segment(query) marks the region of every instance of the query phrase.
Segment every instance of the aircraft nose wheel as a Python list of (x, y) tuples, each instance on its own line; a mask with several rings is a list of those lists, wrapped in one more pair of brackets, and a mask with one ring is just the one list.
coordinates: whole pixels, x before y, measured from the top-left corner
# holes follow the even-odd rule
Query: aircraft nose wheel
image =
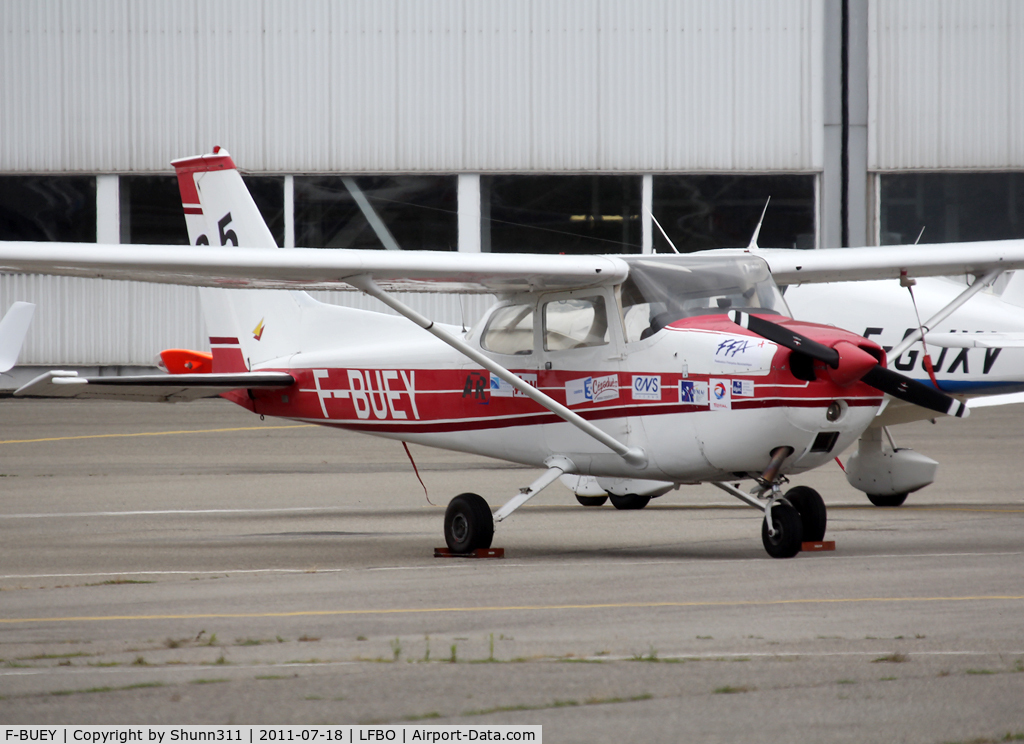
[(775, 532), (774, 536), (769, 534), (766, 520), (762, 520), (762, 540), (766, 551), (774, 558), (790, 558), (796, 555), (800, 551), (803, 539), (802, 521), (799, 512), (792, 506), (783, 502), (776, 502), (771, 509), (772, 526)]
[(446, 509), (444, 524), (444, 535), (447, 546), (454, 553), (469, 553), (475, 550), (490, 548), (493, 539), (494, 525), (492, 514), (486, 501), (479, 495), (472, 493), (464, 493), (453, 498)]

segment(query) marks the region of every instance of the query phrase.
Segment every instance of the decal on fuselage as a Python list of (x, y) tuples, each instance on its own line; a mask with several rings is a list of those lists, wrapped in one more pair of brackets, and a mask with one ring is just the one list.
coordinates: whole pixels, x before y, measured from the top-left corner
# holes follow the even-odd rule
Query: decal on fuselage
[(661, 386), (661, 379), (659, 375), (632, 375), (632, 398), (635, 400), (654, 400), (659, 401), (662, 399)]
[(709, 386), (710, 394), (709, 403), (710, 410), (730, 410), (732, 407), (731, 380), (725, 379), (709, 379)]
[(766, 342), (762, 339), (745, 336), (721, 336), (715, 349), (713, 358), (715, 363), (721, 366), (739, 369), (762, 369), (770, 366), (772, 357), (775, 351), (775, 346)]
[[(960, 372), (966, 375), (972, 374), (970, 360), (976, 360), (973, 366), (975, 376), (979, 370), (978, 358), (981, 356), (980, 375), (989, 375), (1003, 348), (972, 349), (968, 348), (938, 347), (929, 344), (929, 351), (935, 373), (949, 375)], [(922, 374), (926, 372), (923, 361), (923, 355), (919, 349), (913, 348), (904, 352), (892, 362), (893, 368), (903, 372), (920, 370)], [(863, 334), (865, 338), (885, 335), (884, 327), (868, 327)], [(903, 334), (904, 339), (918, 329), (909, 327)], [(887, 354), (894, 347), (890, 345), (882, 345)], [(956, 333), (959, 331), (951, 330), (948, 333)], [(961, 331), (966, 334), (971, 332)]]
[(570, 406), (593, 402), (601, 402), (619, 398), (618, 379), (618, 374), (598, 377), (588, 377), (569, 381), (565, 383), (566, 405)]
[(418, 420), (420, 416), (416, 402), (415, 370), (367, 370), (351, 369), (345, 370), (348, 387), (331, 389), (323, 387), (322, 381), (329, 378), (331, 372), (326, 369), (313, 369), (312, 373), (323, 416), (329, 418), (326, 401), (330, 399), (342, 399), (350, 401), (358, 419), (388, 419), (399, 420), (411, 418)]
[[(527, 397), (525, 394), (518, 390), (509, 383), (494, 374), (490, 374), (490, 382), (489, 387), (491, 396), (496, 397)], [(514, 373), (525, 382), (533, 387), (537, 387), (537, 373)]]
[(708, 405), (708, 383), (703, 381), (680, 380), (680, 402), (685, 403), (704, 406)]

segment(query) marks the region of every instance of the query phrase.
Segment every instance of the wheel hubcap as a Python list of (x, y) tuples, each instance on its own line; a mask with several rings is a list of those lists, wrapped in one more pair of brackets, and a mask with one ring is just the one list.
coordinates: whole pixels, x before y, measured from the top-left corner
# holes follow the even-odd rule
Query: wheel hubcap
[(460, 514), (455, 516), (452, 522), (452, 533), (456, 540), (460, 542), (465, 540), (469, 532), (469, 526), (468, 521), (465, 516)]

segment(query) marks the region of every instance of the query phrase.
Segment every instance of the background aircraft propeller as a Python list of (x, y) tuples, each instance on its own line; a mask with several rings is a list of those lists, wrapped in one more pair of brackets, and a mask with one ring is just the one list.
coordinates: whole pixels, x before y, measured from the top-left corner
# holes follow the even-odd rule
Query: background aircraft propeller
[(830, 347), (816, 341), (776, 323), (739, 311), (729, 311), (729, 318), (738, 325), (774, 343), (824, 363), (828, 368), (829, 375), (837, 384), (846, 385), (858, 380), (893, 397), (943, 414), (961, 417), (968, 416), (968, 409), (965, 404), (937, 390), (883, 366), (867, 352), (846, 341), (840, 341)]

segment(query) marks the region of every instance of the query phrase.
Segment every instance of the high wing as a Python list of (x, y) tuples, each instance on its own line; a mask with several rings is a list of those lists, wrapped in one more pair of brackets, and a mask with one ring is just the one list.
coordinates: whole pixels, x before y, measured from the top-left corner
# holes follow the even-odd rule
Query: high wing
[(614, 257), (589, 255), (583, 256), (405, 251), (399, 252), (383, 251), (215, 247), (211, 246), (121, 245), (66, 243), (4, 242), (0, 244), (0, 271), (87, 277), (226, 288), (283, 289), (352, 289), (349, 278), (369, 277), (383, 288), (410, 291), (474, 293), (500, 293), (560, 289), (569, 290), (622, 282), (628, 272), (626, 262)]
[[(0, 271), (92, 277), (226, 288), (301, 289), (351, 289), (350, 278), (369, 277), (383, 288), (410, 291), (477, 293), (506, 293), (539, 290), (574, 289), (623, 282), (628, 272), (627, 262), (615, 256), (559, 256), (526, 254), (471, 254), (447, 252), (244, 248), (233, 247), (4, 242), (0, 244)], [(743, 253), (765, 259), (779, 285), (967, 274), (1024, 268), (1024, 239), (946, 245), (896, 246), (850, 249), (792, 250), (787, 249), (721, 250), (708, 252), (723, 255)], [(645, 255), (644, 260), (686, 267), (688, 255)]]
[(781, 286), (793, 284), (872, 280), (889, 278), (964, 275), (980, 275), (993, 270), (1012, 270), (1024, 268), (1024, 240), (1011, 240), (939, 244), (808, 250), (784, 249), (726, 249), (714, 253), (752, 253), (767, 261), (777, 284)]
[(282, 388), (291, 386), (295, 381), (291, 374), (280, 372), (261, 372), (220, 374), (212, 373), (166, 375), (168, 374), (100, 377), (79, 377), (75, 371), (54, 370), (46, 372), (15, 391), (15, 397), (54, 397), (152, 402), (180, 402), (215, 397), (232, 390)]

